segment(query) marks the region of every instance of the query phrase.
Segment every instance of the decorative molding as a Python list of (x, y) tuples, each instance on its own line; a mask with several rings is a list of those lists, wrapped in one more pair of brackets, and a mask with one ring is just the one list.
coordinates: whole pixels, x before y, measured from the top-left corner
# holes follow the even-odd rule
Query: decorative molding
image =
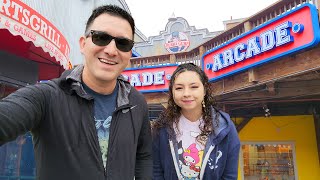
[(174, 24), (179, 23), (181, 23), (182, 24), (184, 28), (180, 31), (192, 36), (197, 36), (202, 35), (202, 38), (210, 38), (215, 36), (220, 33), (221, 33), (221, 31), (213, 32), (209, 32), (207, 28), (201, 29), (196, 29), (195, 26), (190, 26), (187, 21), (187, 20), (182, 17), (173, 18), (176, 20), (174, 21), (170, 21), (171, 17), (166, 25), (165, 30), (162, 31), (161, 30), (159, 35), (153, 36), (148, 37), (148, 40), (144, 42), (137, 42), (134, 47), (140, 47), (153, 46), (155, 41), (165, 41), (165, 37), (170, 35), (171, 33), (171, 28)]

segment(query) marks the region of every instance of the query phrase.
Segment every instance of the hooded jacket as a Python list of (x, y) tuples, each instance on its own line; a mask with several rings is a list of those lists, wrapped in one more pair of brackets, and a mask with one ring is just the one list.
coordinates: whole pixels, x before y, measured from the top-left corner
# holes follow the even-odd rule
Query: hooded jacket
[(113, 114), (110, 129), (108, 152), (108, 156), (106, 165), (106, 169), (104, 168), (94, 119), (94, 99), (84, 91), (81, 82), (81, 75), (84, 67), (81, 65), (74, 69), (64, 72), (60, 78), (48, 82), (22, 88), (11, 94), (0, 102), (0, 145), (5, 143), (28, 131), (32, 131), (38, 180), (125, 180), (140, 179), (147, 180), (152, 178), (152, 142), (150, 128), (150, 124), (148, 118), (148, 110), (146, 102), (141, 94), (133, 88), (121, 76), (117, 79), (119, 88), (118, 92), (116, 109)]
[[(219, 120), (219, 124), (218, 128), (214, 128), (214, 132), (209, 136), (205, 148), (204, 157), (199, 175), (201, 180), (236, 180), (238, 175), (238, 161), (240, 146), (240, 141), (235, 127), (228, 114), (220, 111), (218, 112), (212, 107), (212, 117), (215, 117), (214, 113), (218, 113)], [(153, 144), (153, 180), (179, 180), (183, 179), (178, 166), (178, 146), (175, 138), (169, 139), (168, 129), (162, 128), (155, 133)]]

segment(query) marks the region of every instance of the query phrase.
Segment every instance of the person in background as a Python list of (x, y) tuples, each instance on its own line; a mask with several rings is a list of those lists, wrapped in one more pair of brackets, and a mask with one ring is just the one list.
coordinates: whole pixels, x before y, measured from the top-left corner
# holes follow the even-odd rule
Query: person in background
[(38, 180), (106, 180), (152, 179), (152, 142), (150, 124), (148, 118), (148, 109), (144, 97), (127, 82), (120, 74), (127, 66), (131, 58), (135, 25), (132, 16), (124, 10), (114, 5), (106, 5), (95, 8), (87, 22), (85, 32), (79, 41), (81, 53), (83, 53), (85, 63), (63, 73), (60, 78), (20, 89), (0, 101), (0, 145), (14, 139), (18, 136), (30, 131), (32, 131)]
[(197, 66), (191, 63), (179, 65), (172, 75), (170, 81), (168, 107), (160, 114), (159, 119), (154, 122), (153, 127), (153, 179), (156, 180), (216, 180), (236, 180), (238, 173), (238, 160), (240, 147), (240, 143), (236, 129), (228, 114), (218, 110), (214, 105), (212, 90), (205, 73)]

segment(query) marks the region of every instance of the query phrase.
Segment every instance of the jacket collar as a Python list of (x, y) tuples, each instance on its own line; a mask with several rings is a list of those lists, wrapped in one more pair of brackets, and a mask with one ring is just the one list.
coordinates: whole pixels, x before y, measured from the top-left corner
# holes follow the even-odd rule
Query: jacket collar
[[(79, 96), (84, 98), (87, 99), (92, 99), (92, 97), (85, 92), (82, 85), (82, 75), (84, 67), (85, 66), (81, 64), (76, 67), (71, 71), (67, 71), (66, 73), (70, 72), (69, 73), (65, 78), (66, 82), (70, 82), (70, 89), (75, 91)], [(129, 94), (131, 90), (131, 86), (129, 82), (121, 75), (117, 78), (118, 86), (120, 87), (118, 88), (117, 105), (119, 107), (129, 104)]]

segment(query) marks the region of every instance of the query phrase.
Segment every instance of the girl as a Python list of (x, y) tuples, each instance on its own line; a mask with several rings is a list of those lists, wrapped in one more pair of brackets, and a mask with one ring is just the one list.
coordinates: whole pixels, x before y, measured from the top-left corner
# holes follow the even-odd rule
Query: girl
[(168, 107), (160, 115), (159, 119), (153, 123), (153, 160), (154, 158), (153, 177), (154, 180), (219, 180), (225, 179), (236, 180), (238, 173), (238, 162), (240, 143), (236, 129), (228, 114), (217, 110), (213, 105), (213, 97), (208, 79), (205, 73), (196, 65), (190, 63), (179, 65), (173, 74), (170, 81)]

